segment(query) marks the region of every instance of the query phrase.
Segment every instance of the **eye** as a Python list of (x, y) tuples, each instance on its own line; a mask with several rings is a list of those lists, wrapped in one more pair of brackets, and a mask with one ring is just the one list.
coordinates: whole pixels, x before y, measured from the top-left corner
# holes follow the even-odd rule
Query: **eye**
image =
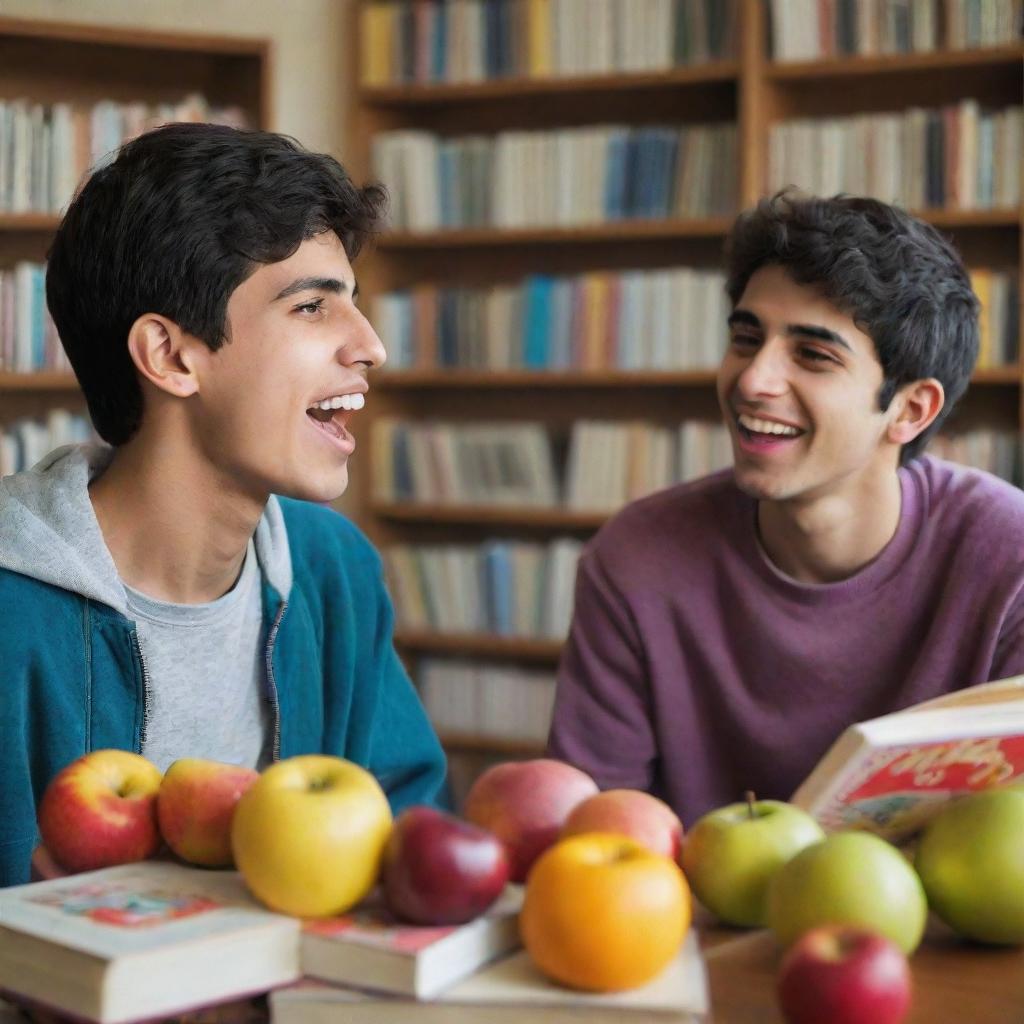
[(731, 337), (731, 343), (737, 347), (746, 348), (754, 347), (760, 344), (760, 339), (754, 335), (739, 333), (733, 333)]
[(824, 363), (835, 363), (836, 361), (832, 356), (820, 350), (809, 347), (801, 347), (800, 352), (801, 357), (806, 359), (811, 362)]
[(303, 314), (311, 316), (320, 314), (324, 312), (324, 302), (323, 298), (317, 298), (293, 307), (293, 312), (297, 312)]

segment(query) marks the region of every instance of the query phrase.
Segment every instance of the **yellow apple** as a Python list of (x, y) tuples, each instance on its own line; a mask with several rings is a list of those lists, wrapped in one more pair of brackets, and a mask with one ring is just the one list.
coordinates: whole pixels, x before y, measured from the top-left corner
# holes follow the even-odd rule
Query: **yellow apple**
[(160, 832), (170, 849), (179, 857), (187, 862), (206, 867), (227, 867), (233, 864), (231, 845), (231, 824), (235, 808), (240, 797), (258, 778), (258, 772), (248, 767), (198, 758), (183, 758), (172, 763), (165, 773), (159, 791), (157, 802), (157, 815)]
[(236, 865), (253, 894), (270, 908), (300, 917), (322, 917), (343, 913), (363, 898), (377, 881), (383, 850), (392, 826), (391, 810), (383, 790), (370, 773), (345, 759), (321, 755), (305, 755), (284, 760), (266, 769), (237, 803), (232, 826), (232, 846)]
[(39, 828), (45, 848), (62, 869), (74, 873), (146, 859), (156, 852), (160, 844), (155, 808), (157, 794), (161, 783), (161, 772), (146, 758), (126, 750), (103, 749), (83, 755), (60, 771), (47, 786), (38, 810)]

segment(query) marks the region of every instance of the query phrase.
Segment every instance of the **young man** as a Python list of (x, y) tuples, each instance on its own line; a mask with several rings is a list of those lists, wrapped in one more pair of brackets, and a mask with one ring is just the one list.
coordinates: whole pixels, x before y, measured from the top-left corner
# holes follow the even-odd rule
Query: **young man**
[(620, 512), (589, 543), (578, 570), (575, 617), (560, 669), (549, 753), (588, 770), (602, 786), (648, 788), (668, 801), (686, 822), (753, 789), (760, 796), (787, 799), (844, 727), (962, 687), (1024, 672), (1024, 494), (990, 475), (922, 456), (923, 448), (967, 386), (978, 348), (977, 304), (958, 254), (936, 231), (891, 207), (866, 198), (803, 199), (783, 192), (738, 218), (728, 245), (729, 343), (718, 376), (718, 399), (733, 441), (734, 469), (649, 496)]
[(367, 370), (385, 361), (382, 344), (359, 309), (351, 261), (376, 227), (385, 196), (379, 187), (356, 188), (333, 158), (309, 153), (281, 136), (208, 125), (171, 125), (138, 138), (88, 180), (64, 217), (52, 247), (47, 274), (47, 302), (86, 398), (96, 430), (111, 447), (61, 448), (33, 469), (0, 482), (0, 658), (5, 683), (0, 740), (0, 885), (26, 881), (36, 835), (35, 808), (48, 781), (68, 762), (90, 750), (113, 747), (141, 752), (164, 770), (176, 757), (197, 756), (260, 767), (295, 754), (318, 752), (344, 756), (370, 769), (395, 808), (438, 799), (446, 772), (442, 751), (392, 646), (392, 614), (376, 553), (355, 526), (320, 504), (342, 495), (355, 443), (347, 427), (367, 394)]

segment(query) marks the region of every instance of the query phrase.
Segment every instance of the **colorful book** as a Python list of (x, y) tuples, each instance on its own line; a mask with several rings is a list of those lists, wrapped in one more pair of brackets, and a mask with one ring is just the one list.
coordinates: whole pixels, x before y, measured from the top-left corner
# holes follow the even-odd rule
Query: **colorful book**
[(369, 901), (349, 915), (305, 923), (301, 941), (301, 967), (304, 975), (338, 984), (413, 996), (421, 999), (430, 998), (492, 960), (519, 946), (518, 915), (522, 900), (522, 887), (510, 885), (500, 899), (484, 914), (463, 926), (427, 927), (405, 925), (387, 913), (383, 906)]
[(896, 843), (912, 837), (948, 800), (968, 792), (1024, 781), (1024, 675), (964, 689), (896, 713), (853, 725), (844, 731), (793, 796), (791, 801), (815, 816), (826, 830), (857, 828), (873, 831)]
[(266, 911), (250, 896), (237, 873), (206, 871), (154, 860), (0, 890), (0, 989), (7, 998), (39, 1004), (63, 1014), (105, 1024), (164, 1017), (187, 1009), (256, 994), (299, 978), (299, 921)]
[(707, 1019), (709, 1004), (705, 967), (696, 936), (691, 930), (678, 955), (660, 976), (641, 988), (611, 994), (591, 994), (568, 989), (544, 978), (524, 951), (514, 954), (476, 973), (448, 990), (440, 999), (429, 1001), (374, 997), (358, 990), (304, 983), (275, 991), (270, 997), (271, 1024), (330, 1024), (342, 1020), (347, 1024), (549, 1024), (694, 1024)]

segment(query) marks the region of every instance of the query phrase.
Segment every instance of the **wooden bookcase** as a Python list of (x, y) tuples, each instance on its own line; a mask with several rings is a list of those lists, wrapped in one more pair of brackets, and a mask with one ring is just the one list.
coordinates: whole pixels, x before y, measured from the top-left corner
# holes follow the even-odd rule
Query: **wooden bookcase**
[[(737, 210), (754, 202), (767, 191), (767, 148), (771, 126), (789, 118), (898, 110), (915, 105), (935, 107), (970, 97), (1002, 107), (1024, 101), (1024, 43), (995, 49), (778, 64), (769, 59), (767, 12), (764, 0), (740, 0), (738, 59), (662, 73), (563, 78), (490, 80), (474, 84), (417, 84), (364, 87), (358, 84), (358, 45), (353, 43), (354, 168), (363, 178), (373, 174), (369, 153), (376, 132), (410, 127), (448, 135), (593, 124), (679, 123), (731, 119), (738, 127), (740, 165)], [(576, 229), (530, 230), (479, 229), (385, 234), (357, 267), (364, 296), (419, 284), (478, 286), (514, 282), (528, 274), (717, 264), (730, 219), (617, 223)], [(579, 417), (643, 419), (675, 424), (688, 417), (715, 417), (714, 373), (461, 371), (448, 369), (377, 372), (371, 379), (371, 399), (359, 425), (364, 453), (372, 447), (373, 419), (383, 416), (461, 420), (539, 419), (558, 430)], [(393, 542), (470, 542), (494, 536), (543, 538), (561, 534), (587, 537), (605, 517), (557, 510), (449, 507), (374, 502), (368, 455), (359, 462), (361, 523), (380, 546)], [(986, 211), (932, 210), (921, 215), (953, 236), (969, 264), (1024, 267), (1024, 208)], [(417, 658), (444, 656), (503, 660), (555, 668), (560, 644), (530, 639), (398, 632), (396, 641), (414, 673)], [(1024, 420), (1021, 368), (979, 371), (957, 417), (1019, 428)], [(533, 753), (539, 748), (460, 735), (443, 737), (450, 755), (484, 760)], [(359, 40), (358, 11), (374, 0), (361, 0), (353, 14), (350, 39)]]
[[(215, 106), (240, 106), (253, 126), (271, 127), (271, 47), (268, 41), (114, 28), (0, 17), (0, 100), (24, 98), (46, 104), (66, 101), (88, 105), (104, 100), (154, 103), (178, 101), (188, 93), (200, 93)], [(57, 373), (0, 373), (0, 425), (59, 406), (83, 412), (86, 405), (73, 377)], [(49, 213), (0, 214), (0, 267), (6, 268), (23, 259), (43, 262), (60, 217)]]

